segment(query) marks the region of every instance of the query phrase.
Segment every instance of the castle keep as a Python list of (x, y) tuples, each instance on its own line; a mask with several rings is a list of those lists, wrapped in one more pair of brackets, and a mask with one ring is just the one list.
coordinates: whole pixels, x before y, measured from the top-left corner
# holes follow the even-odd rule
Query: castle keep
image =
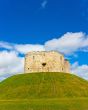
[(45, 52), (47, 51), (43, 51), (39, 52), (40, 51), (36, 52), (30, 52), (26, 54), (25, 59), (25, 64), (24, 69), (25, 73), (40, 72), (62, 72), (69, 73), (70, 71), (70, 65), (69, 61), (64, 59), (64, 56), (60, 53), (53, 51)]

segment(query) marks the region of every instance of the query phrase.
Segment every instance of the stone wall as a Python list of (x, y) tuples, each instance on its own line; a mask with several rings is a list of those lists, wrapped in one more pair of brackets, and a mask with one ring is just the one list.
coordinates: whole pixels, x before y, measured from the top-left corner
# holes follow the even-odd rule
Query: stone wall
[(70, 65), (68, 61), (64, 59), (64, 56), (63, 55), (59, 53), (54, 51), (51, 51), (47, 52), (44, 51), (40, 52), (30, 52), (26, 54), (25, 59), (25, 63), (24, 70), (25, 68), (24, 72), (26, 73), (39, 72), (66, 72), (66, 73), (70, 72)]

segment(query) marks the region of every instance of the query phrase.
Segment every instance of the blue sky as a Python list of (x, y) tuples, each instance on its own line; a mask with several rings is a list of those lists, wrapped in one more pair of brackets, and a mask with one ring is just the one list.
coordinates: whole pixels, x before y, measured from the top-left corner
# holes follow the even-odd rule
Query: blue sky
[[(88, 33), (87, 28), (88, 30), (88, 9), (87, 4), (88, 6), (88, 0), (13, 0), (15, 1), (9, 0), (2, 0), (4, 1), (0, 1), (0, 40), (9, 41), (7, 42), (24, 43), (41, 43), (41, 44), (50, 39), (55, 38), (53, 37), (58, 37), (62, 35), (67, 32), (78, 32), (82, 31), (83, 32)], [(42, 7), (42, 4), (46, 1), (45, 7)]]
[[(10, 74), (19, 72), (23, 71), (23, 65), (19, 66), (19, 68), (15, 67), (18, 62), (23, 62), (24, 56), (26, 52), (34, 50), (56, 50), (62, 52), (65, 56), (67, 58), (70, 60), (72, 67), (72, 71), (77, 72), (76, 74), (85, 78), (88, 79), (88, 60), (87, 62), (88, 56), (88, 0), (13, 0), (15, 1), (9, 0), (2, 0), (4, 1), (0, 1), (0, 56), (2, 60), (0, 64), (4, 66), (0, 66), (0, 73), (1, 79), (3, 79)], [(16, 61), (14, 65), (13, 63), (13, 67), (11, 67), (12, 63), (14, 58), (16, 58)], [(6, 62), (3, 62), (4, 58), (3, 56), (6, 56), (7, 54)], [(10, 68), (15, 68), (15, 70), (14, 71), (10, 71)], [(11, 58), (7, 58), (10, 56), (11, 54)], [(84, 73), (81, 72), (86, 72)]]

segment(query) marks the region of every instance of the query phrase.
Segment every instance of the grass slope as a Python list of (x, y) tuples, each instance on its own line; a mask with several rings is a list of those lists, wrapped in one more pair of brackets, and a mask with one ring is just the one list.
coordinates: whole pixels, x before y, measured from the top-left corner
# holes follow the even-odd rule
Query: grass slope
[(76, 76), (71, 74), (61, 73), (33, 73), (31, 74), (22, 74), (13, 76), (7, 79), (0, 83), (0, 97), (1, 101), (3, 99), (38, 99), (42, 98), (43, 99), (48, 98), (46, 99), (51, 98), (49, 99), (56, 98), (64, 98), (81, 97), (88, 97), (88, 82)]
[(25, 100), (21, 100), (15, 101), (17, 100), (13, 100), (7, 101), (9, 100), (5, 101), (0, 101), (0, 110), (88, 110), (88, 99), (84, 98), (79, 98), (73, 99), (75, 98), (71, 99), (67, 98), (68, 99), (37, 99)]

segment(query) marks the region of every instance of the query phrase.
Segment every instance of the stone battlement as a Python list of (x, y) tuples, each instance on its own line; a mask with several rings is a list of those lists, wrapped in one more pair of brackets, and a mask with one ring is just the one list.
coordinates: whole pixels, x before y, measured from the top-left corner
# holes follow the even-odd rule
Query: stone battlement
[(24, 71), (25, 73), (40, 72), (62, 72), (69, 73), (70, 71), (70, 64), (68, 60), (65, 60), (63, 54), (60, 53), (55, 51), (36, 51), (38, 52), (35, 51), (33, 52), (28, 52), (25, 57), (25, 62)]

